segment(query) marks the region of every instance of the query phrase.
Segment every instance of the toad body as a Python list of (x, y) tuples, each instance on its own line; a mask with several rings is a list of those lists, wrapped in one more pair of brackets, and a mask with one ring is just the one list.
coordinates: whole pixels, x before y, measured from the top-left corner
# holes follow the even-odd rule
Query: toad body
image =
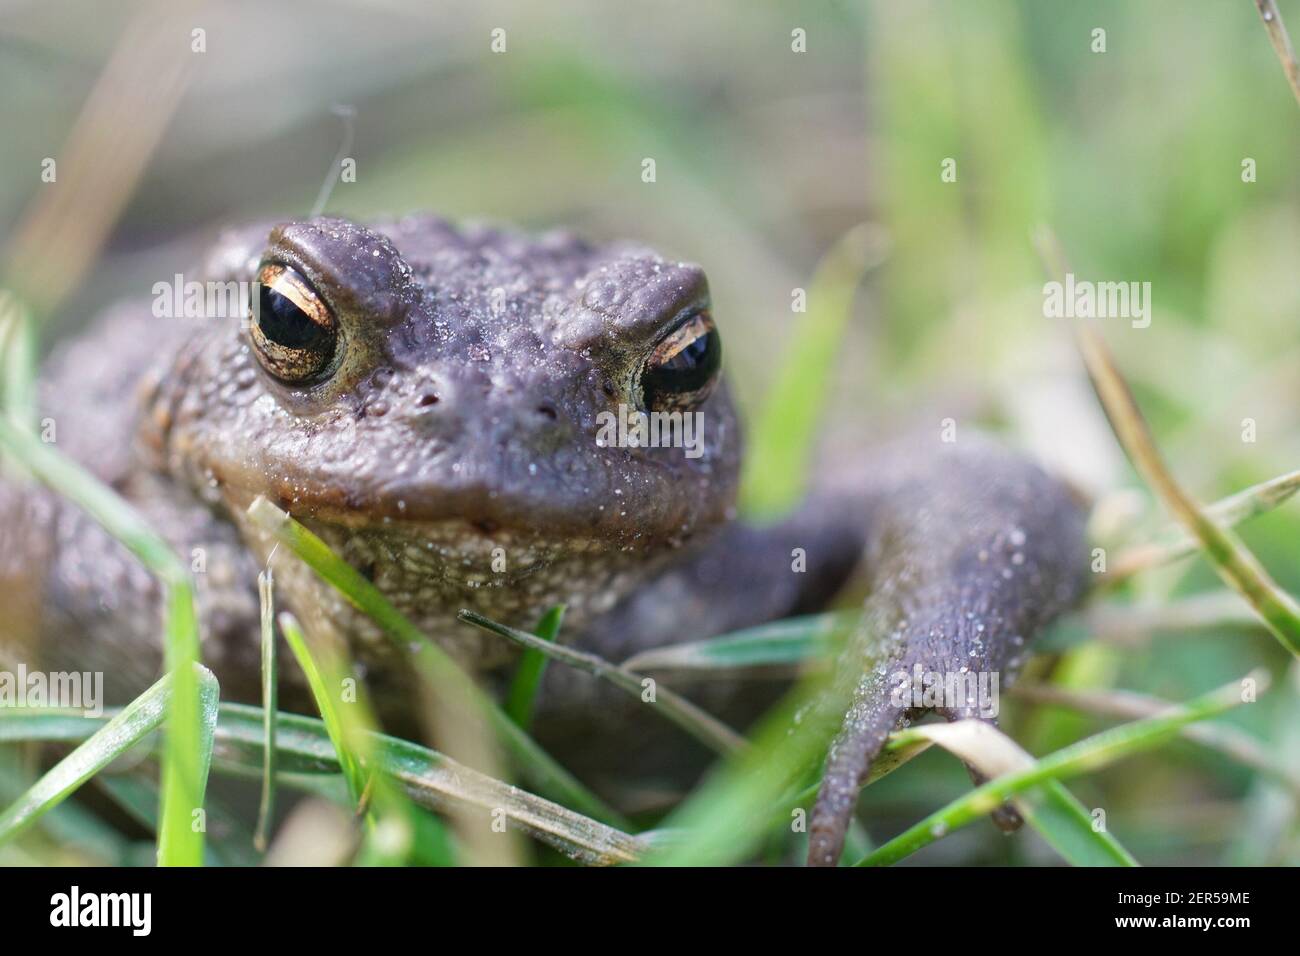
[[(57, 446), (125, 496), (194, 568), (203, 628), (202, 654), (229, 699), (259, 699), (258, 570), (273, 558), (274, 542), (245, 516), (260, 495), (300, 520), (377, 587), (424, 632), (490, 685), (512, 669), (513, 647), (456, 620), (461, 608), (528, 629), (556, 603), (567, 607), (562, 639), (618, 662), (649, 648), (700, 639), (824, 606), (857, 566), (871, 584), (865, 615), (899, 667), (1015, 673), (1029, 639), (1081, 593), (1084, 551), (1079, 507), (1059, 484), (1015, 455), (974, 436), (950, 445), (925, 435), (861, 453), (861, 460), (820, 476), (810, 500), (780, 524), (757, 526), (738, 521), (735, 508), (742, 439), (721, 372), (722, 341), (702, 270), (633, 245), (593, 245), (565, 232), (535, 236), (421, 215), (365, 225), (334, 218), (247, 227), (225, 235), (202, 269), (201, 281), (248, 283), (251, 304), (245, 315), (163, 318), (148, 300), (116, 307), (54, 355), (43, 378), (42, 415), (54, 425)], [(162, 668), (160, 589), (140, 565), (75, 507), (33, 487), (0, 484), (5, 592), (0, 652), (47, 670), (101, 670), (120, 704), (156, 679)], [(886, 700), (850, 645), (841, 666), (860, 675), (813, 820), (811, 862), (834, 862), (860, 781), (890, 730), (918, 711)], [(410, 685), (403, 651), (304, 565), (274, 555), (278, 601), (313, 626), (346, 642), (383, 712), (401, 711)], [(612, 706), (591, 680), (553, 665), (544, 688), (538, 735), (574, 742), (614, 719)], [(699, 424), (688, 443), (612, 441), (608, 422), (643, 413)], [(974, 714), (958, 705), (939, 710), (950, 719)]]

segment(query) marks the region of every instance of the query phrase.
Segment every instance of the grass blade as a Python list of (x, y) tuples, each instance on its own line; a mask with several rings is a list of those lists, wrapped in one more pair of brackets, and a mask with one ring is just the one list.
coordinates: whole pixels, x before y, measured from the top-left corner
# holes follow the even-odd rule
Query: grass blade
[[(489, 778), (442, 755), (412, 742), (377, 734), (372, 735), (375, 766), (394, 779), (412, 800), (429, 809), (447, 812), (456, 805), (487, 820), (493, 811), (500, 811), (512, 825), (582, 861), (603, 864), (634, 861), (644, 850), (639, 839), (505, 783)], [(281, 745), (295, 756), (312, 761), (324, 769), (338, 771), (337, 760), (322, 724), (312, 719), (281, 714)], [(259, 737), (248, 733), (255, 709), (231, 707), (226, 708), (228, 742), (254, 748), (260, 747)], [(257, 757), (255, 750), (244, 759)]]
[[(278, 615), (281, 631), (304, 674), (344, 776), (354, 811), (365, 819), (366, 837), (356, 861), (364, 865), (401, 865), (410, 859), (415, 844), (417, 810), (381, 775), (374, 773), (373, 745), (376, 723), (363, 685), (354, 679), (351, 666), (341, 651), (320, 640), (311, 648), (296, 619), (286, 611)], [(426, 821), (431, 841), (445, 851), (451, 846), (440, 819)], [(355, 697), (349, 700), (342, 695), (347, 680), (355, 680)], [(455, 861), (435, 853), (435, 865), (449, 865)]]
[(550, 643), (520, 630), (500, 624), (472, 611), (463, 610), (458, 615), (459, 619), (543, 654), (565, 664), (603, 679), (638, 700), (642, 700), (647, 686), (654, 686), (653, 702), (661, 706), (660, 713), (706, 746), (721, 754), (728, 754), (747, 746), (744, 738), (708, 713), (669, 689), (655, 684), (648, 678), (607, 661), (597, 655)]
[(69, 498), (149, 568), (164, 585), (166, 606), (165, 641), (166, 666), (176, 679), (170, 697), (166, 751), (163, 758), (162, 825), (159, 830), (159, 862), (164, 865), (201, 865), (203, 834), (191, 826), (191, 815), (201, 807), (206, 770), (201, 758), (204, 744), (198, 682), (193, 667), (199, 662), (197, 621), (189, 573), (167, 543), (155, 533), (129, 504), (83, 469), (0, 415), (0, 448), (14, 456), (29, 472), (57, 492)]
[(162, 775), (163, 787), (158, 834), (158, 863), (163, 866), (202, 866), (207, 813), (203, 808), (214, 743), (214, 735), (219, 703), (219, 687), (212, 673), (196, 663), (169, 671), (173, 677), (167, 721)]
[[(371, 734), (375, 768), (394, 778), (415, 804), (441, 812), (456, 804), (483, 815), (499, 809), (513, 826), (580, 861), (600, 865), (634, 862), (646, 853), (649, 845), (642, 839), (500, 781), (489, 778), (419, 744), (379, 734)], [(321, 719), (281, 712), (277, 717), (281, 780), (290, 784), (305, 780), (333, 781), (342, 773), (334, 747)], [(262, 772), (264, 740), (262, 709), (239, 704), (222, 704), (215, 732), (214, 768), (256, 778)], [(33, 740), (73, 742), (84, 740), (118, 718), (121, 713), (96, 719), (29, 708), (10, 710), (0, 722), (0, 743)]]
[[(216, 802), (209, 796), (205, 802), (208, 830), (205, 851), (205, 865), (256, 866), (263, 861), (253, 848), (253, 835), (234, 811)], [(143, 773), (126, 774), (112, 773), (100, 773), (92, 779), (93, 786), (107, 794), (124, 812), (142, 826), (155, 832), (158, 826), (159, 789), (157, 781)], [(74, 805), (64, 804), (63, 809)]]
[(1300, 606), (1274, 582), (1256, 558), (1234, 533), (1210, 520), (1181, 488), (1167, 469), (1132, 395), (1115, 365), (1107, 347), (1096, 330), (1089, 326), (1077, 326), (1078, 340), (1095, 387), (1118, 438), (1138, 471), (1159, 494), (1167, 506), (1197, 539), (1222, 579), (1241, 594), (1254, 607), (1276, 638), (1294, 655), (1300, 657)]
[(622, 818), (550, 757), (495, 704), (452, 659), (391, 605), (378, 589), (338, 556), (317, 536), (261, 496), (250, 507), (247, 514), (257, 526), (273, 534), (315, 572), (376, 623), (405, 650), (416, 649), (411, 655), (416, 666), (440, 680), (456, 683), (462, 693), (479, 706), (526, 778), (538, 789), (582, 813), (626, 828)]
[(0, 389), (0, 399), (4, 413), (18, 427), (28, 430), (34, 428), (37, 418), (35, 376), (37, 361), (36, 338), (32, 316), (14, 293), (0, 288)]
[(825, 659), (844, 633), (860, 616), (860, 612), (832, 612), (823, 614), (788, 618), (718, 636), (707, 640), (653, 648), (638, 654), (623, 663), (624, 668), (637, 671), (673, 671), (694, 676), (735, 676), (737, 672), (794, 673), (811, 661)]
[(742, 512), (759, 520), (777, 517), (795, 505), (804, 492), (814, 440), (830, 388), (844, 330), (850, 318), (855, 292), (865, 272), (884, 258), (885, 245), (877, 226), (862, 224), (845, 233), (819, 263), (807, 294), (807, 311), (791, 332), (788, 342), (789, 351), (753, 423), (740, 494)]
[[(1294, 471), (1250, 487), (1203, 508), (1205, 516), (1223, 528), (1229, 528), (1276, 508), (1300, 490), (1300, 471)], [(1113, 586), (1144, 570), (1174, 561), (1194, 553), (1199, 549), (1199, 542), (1180, 526), (1173, 526), (1146, 543), (1127, 548), (1115, 560), (1098, 585)]]
[(1300, 65), (1297, 61), (1287, 30), (1274, 0), (1255, 0), (1271, 43), (1278, 57), (1293, 93), (1300, 104)]
[(329, 688), (339, 686), (338, 673), (332, 673), (328, 684), (315, 657), (308, 648), (298, 623), (287, 611), (279, 616), (281, 630), (290, 649), (306, 677), (311, 692), (335, 752), (355, 806), (361, 812), (363, 795), (369, 791), (369, 777), (364, 768), (364, 761), (354, 748), (355, 738), (335, 704), (335, 695)]
[[(1007, 799), (1048, 781), (1059, 780), (1103, 767), (1118, 760), (1167, 741), (1188, 724), (1220, 715), (1243, 702), (1240, 683), (1232, 683), (1160, 716), (1147, 718), (1104, 731), (1043, 758), (1029, 767), (999, 776), (932, 814), (875, 850), (856, 864), (860, 866), (889, 865), (906, 857), (950, 832), (991, 812)], [(1249, 675), (1261, 689), (1267, 684), (1267, 674), (1261, 671)], [(899, 735), (904, 737), (917, 732), (918, 727)]]
[[(59, 865), (65, 861), (97, 865), (125, 865), (133, 849), (130, 839), (117, 828), (89, 810), (72, 802), (65, 801), (39, 817), (39, 827), (26, 831), (28, 838), (21, 847), (14, 843), (0, 845), (0, 867), (9, 865), (15, 855), (31, 850), (38, 859), (54, 859)], [(37, 779), (26, 765), (26, 761), (17, 747), (0, 747), (0, 808), (6, 809), (21, 797)], [(7, 710), (0, 708), (0, 725)], [(152, 810), (157, 813), (156, 790)]]
[[(1275, 637), (1295, 656), (1300, 658), (1300, 605), (1274, 582), (1260, 562), (1234, 532), (1213, 521), (1179, 485), (1164, 462), (1148, 426), (1104, 339), (1092, 324), (1075, 320), (1071, 329), (1095, 391), (1116, 436), (1136, 470), (1163, 501), (1170, 512), (1197, 540), (1221, 578), (1250, 602)], [(1043, 234), (1040, 247), (1051, 274), (1064, 276), (1068, 271), (1059, 245), (1051, 234)]]
[[(1031, 702), (1067, 708), (1086, 713), (1129, 719), (1148, 717), (1166, 712), (1174, 705), (1160, 699), (1125, 691), (1087, 691), (1049, 685), (1022, 685), (1010, 689), (1012, 694)], [(1296, 798), (1300, 798), (1300, 774), (1274, 759), (1255, 737), (1239, 728), (1227, 725), (1211, 725), (1193, 724), (1182, 729), (1181, 736), (1208, 749), (1213, 750), (1272, 779), (1276, 783), (1288, 788)]]
[[(1022, 793), (1013, 798), (1017, 808), (1028, 822), (1067, 862), (1077, 866), (1136, 866), (1136, 860), (1110, 833), (1094, 829), (1092, 819), (1079, 801), (1056, 779)], [(939, 745), (990, 779), (1034, 767), (1034, 758), (1010, 738), (992, 725), (978, 720), (964, 720), (950, 723), (922, 725), (900, 734), (900, 741), (920, 738)]]
[(265, 852), (273, 819), (276, 780), (276, 724), (274, 716), (278, 709), (278, 676), (276, 639), (274, 629), (273, 576), (269, 567), (258, 575), (260, 610), (262, 702), (264, 714), (264, 751), (263, 777), (254, 842), (259, 851)]
[[(86, 736), (85, 741), (55, 765), (0, 816), (0, 843), (10, 840), (67, 797), (98, 772), (128, 751), (160, 726), (166, 714), (173, 691), (174, 675), (167, 674), (109, 720), (104, 721), (67, 714), (51, 715), (57, 723), (76, 729), (78, 737)], [(216, 680), (208, 670), (196, 666), (195, 682), (199, 687), (204, 718), (210, 717), (215, 727), (218, 693)], [(204, 782), (212, 754), (211, 737), (207, 746), (195, 754), (195, 762), (202, 771)], [(23, 711), (15, 708), (0, 719), (0, 729), (12, 732)], [(169, 837), (176, 843), (186, 843), (184, 835), (164, 834), (160, 826), (160, 841)], [(192, 827), (188, 812), (183, 818), (186, 834)]]
[[(1240, 822), (1223, 863), (1228, 866), (1295, 866), (1298, 861), (1293, 839), (1300, 803), (1296, 790), (1281, 789), (1269, 778), (1256, 778), (1241, 805)], [(1300, 767), (1300, 662), (1292, 662), (1284, 677), (1286, 692), (1278, 695), (1275, 708), (1268, 722), (1272, 756), (1275, 763), (1293, 776)]]
[(828, 682), (825, 674), (805, 680), (764, 716), (752, 738), (752, 745), (732, 756), (679, 806), (662, 826), (677, 837), (669, 844), (655, 849), (645, 863), (662, 866), (721, 866), (748, 858), (772, 827), (774, 815), (787, 825), (800, 790), (818, 766), (841, 722), (848, 703)]
[(1109, 831), (1095, 829), (1093, 819), (1082, 804), (1058, 781), (1053, 780), (1039, 788), (1027, 792), (1016, 802), (1026, 820), (1066, 861), (1075, 866), (1114, 866), (1131, 867), (1139, 865), (1136, 859)]
[[(530, 649), (525, 651), (518, 665), (506, 698), (505, 712), (524, 732), (530, 729), (538, 689), (548, 661), (547, 657), (539, 651)], [(554, 644), (558, 637), (565, 609), (564, 605), (557, 605), (546, 612), (534, 631), (537, 637)]]

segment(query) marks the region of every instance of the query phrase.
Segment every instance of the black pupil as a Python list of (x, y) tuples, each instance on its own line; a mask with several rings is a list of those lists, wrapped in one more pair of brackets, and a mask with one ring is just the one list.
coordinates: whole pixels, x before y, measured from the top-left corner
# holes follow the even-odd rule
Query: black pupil
[(289, 349), (311, 351), (321, 351), (328, 347), (328, 332), (310, 318), (290, 299), (267, 285), (262, 285), (260, 296), (260, 310), (259, 323), (262, 334), (269, 340)]
[(719, 369), (721, 358), (721, 344), (719, 335), (714, 329), (694, 339), (665, 363), (646, 369), (641, 379), (646, 403), (651, 408), (694, 393), (708, 385)]

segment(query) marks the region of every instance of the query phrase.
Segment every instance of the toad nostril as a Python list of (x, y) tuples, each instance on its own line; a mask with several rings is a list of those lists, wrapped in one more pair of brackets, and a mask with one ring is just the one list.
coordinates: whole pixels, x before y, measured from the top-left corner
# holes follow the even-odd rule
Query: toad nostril
[(550, 402), (543, 402), (536, 407), (537, 413), (550, 420), (554, 421), (558, 419), (558, 413), (555, 407)]
[(425, 392), (420, 395), (416, 403), (418, 407), (429, 407), (435, 405), (440, 401), (440, 397), (436, 394), (431, 392)]

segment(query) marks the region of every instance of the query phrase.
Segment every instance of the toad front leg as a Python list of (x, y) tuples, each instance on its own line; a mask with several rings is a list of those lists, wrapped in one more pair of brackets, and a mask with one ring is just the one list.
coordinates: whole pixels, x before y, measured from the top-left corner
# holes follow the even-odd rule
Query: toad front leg
[[(890, 480), (872, 492), (867, 552), (872, 584), (861, 626), (839, 661), (839, 673), (854, 682), (848, 715), (829, 752), (822, 786), (810, 825), (809, 864), (834, 865), (838, 860), (858, 789), (891, 729), (927, 709), (891, 694), (897, 683), (882, 686), (881, 674), (921, 674), (930, 681), (952, 682), (964, 695), (932, 708), (949, 719), (976, 717), (992, 720), (971, 694), (979, 679), (996, 679), (1004, 686), (1018, 674), (1029, 642), (1062, 611), (1074, 604), (1083, 593), (1086, 570), (1083, 513), (1071, 493), (1036, 467), (983, 441), (930, 448), (914, 442), (891, 458), (896, 468)], [(863, 674), (864, 642), (884, 637), (893, 666)], [(1000, 823), (1014, 821), (1008, 809)]]
[[(611, 659), (622, 660), (650, 647), (696, 640), (823, 606), (862, 559), (870, 589), (861, 623), (835, 665), (848, 707), (840, 732), (832, 744), (810, 828), (809, 864), (833, 865), (838, 861), (859, 788), (891, 730), (931, 709), (950, 719), (995, 719), (968, 696), (927, 705), (893, 695), (900, 673), (942, 682), (952, 674), (956, 688), (971, 688), (996, 678), (1002, 687), (1016, 675), (1032, 638), (1083, 594), (1086, 560), (1081, 507), (1065, 487), (1032, 464), (984, 439), (965, 439), (958, 445), (911, 439), (874, 453), (871, 468), (814, 498), (787, 522), (765, 529), (736, 525), (724, 530), (704, 552), (662, 576), (587, 630), (586, 644)], [(807, 551), (806, 573), (792, 571), (791, 553), (797, 547)], [(581, 697), (580, 680), (555, 676)], [(1009, 807), (997, 822), (1015, 823)]]

